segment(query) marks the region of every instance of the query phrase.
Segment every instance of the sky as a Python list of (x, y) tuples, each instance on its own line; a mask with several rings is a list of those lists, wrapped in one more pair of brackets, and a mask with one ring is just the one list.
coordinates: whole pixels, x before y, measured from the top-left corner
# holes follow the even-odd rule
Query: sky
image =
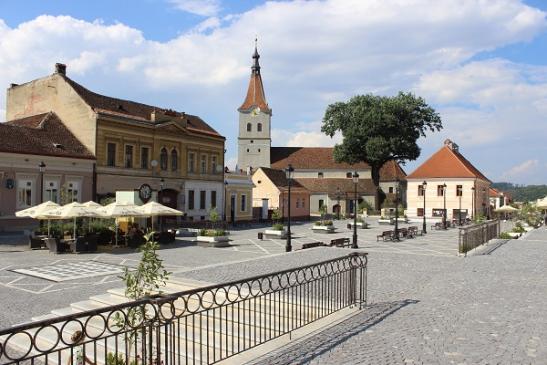
[(52, 73), (56, 62), (66, 63), (68, 76), (95, 92), (199, 115), (227, 138), (227, 163), (233, 167), (237, 158), (238, 108), (245, 96), (249, 79), (254, 40), (257, 36), (266, 98), (272, 110), (272, 146), (331, 146), (340, 141), (339, 135), (332, 139), (320, 133), (321, 121), (327, 105), (360, 94), (395, 95), (400, 91), (410, 91), (422, 97), (440, 113), (445, 128), (418, 141), (423, 154), (403, 167), (409, 174), (440, 147), (447, 137), (460, 145), (460, 152), (493, 181), (506, 181), (521, 184), (547, 184), (547, 0), (329, 0), (301, 1), (217, 0), (97, 0), (91, 1), (55, 0), (1, 0), (0, 5), (0, 122), (5, 120), (5, 91), (10, 83), (23, 83)]

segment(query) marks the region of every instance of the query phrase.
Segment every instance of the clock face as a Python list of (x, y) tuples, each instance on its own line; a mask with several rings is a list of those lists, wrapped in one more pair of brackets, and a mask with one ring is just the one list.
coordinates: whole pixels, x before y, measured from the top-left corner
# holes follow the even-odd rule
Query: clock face
[(146, 203), (151, 197), (152, 193), (152, 189), (149, 184), (144, 184), (140, 186), (139, 191), (139, 197), (142, 201)]
[(251, 113), (252, 116), (257, 116), (260, 112), (261, 111), (259, 107), (258, 107), (254, 109), (253, 109)]

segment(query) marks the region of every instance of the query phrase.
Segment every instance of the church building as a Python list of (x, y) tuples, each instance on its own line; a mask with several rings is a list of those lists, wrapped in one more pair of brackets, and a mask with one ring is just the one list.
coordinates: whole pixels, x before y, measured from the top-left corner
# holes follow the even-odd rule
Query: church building
[[(253, 206), (262, 206), (262, 200), (268, 197), (259, 195), (265, 190), (259, 186), (264, 181), (253, 173), (262, 168), (284, 170), (290, 164), (294, 169), (293, 177), (300, 188), (308, 189), (310, 201), (306, 204), (311, 215), (318, 215), (321, 207), (325, 204), (329, 213), (349, 213), (353, 211), (355, 188), (352, 179), (353, 172), (360, 174), (357, 186), (358, 202), (366, 201), (374, 207), (375, 192), (371, 177), (371, 170), (369, 165), (363, 162), (351, 165), (334, 161), (333, 147), (271, 147), (271, 128), (272, 110), (266, 100), (259, 61), (260, 56), (255, 45), (251, 74), (246, 96), (242, 104), (238, 109), (239, 115), (238, 160), (237, 169), (253, 174), (253, 182), (256, 187), (253, 192)], [(382, 167), (380, 187), (388, 196), (396, 191), (396, 185), (400, 184), (401, 198), (404, 202), (404, 182), (406, 174), (395, 161), (390, 161)], [(275, 203), (271, 201), (269, 207), (276, 208)], [(278, 206), (284, 206), (283, 202), (279, 202)], [(290, 209), (297, 209), (296, 205)]]

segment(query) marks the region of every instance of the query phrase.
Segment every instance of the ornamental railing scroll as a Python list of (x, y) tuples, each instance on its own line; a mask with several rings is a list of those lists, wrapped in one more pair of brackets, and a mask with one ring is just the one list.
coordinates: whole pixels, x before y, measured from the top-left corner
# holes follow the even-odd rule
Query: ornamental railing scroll
[(500, 231), (500, 220), (493, 220), (459, 229), (459, 253), (467, 255), (467, 252), (487, 242), (492, 239), (499, 237)]
[(140, 300), (22, 325), (0, 330), (0, 364), (74, 364), (83, 365), (104, 364), (108, 365), (173, 364), (211, 364), (230, 357), (268, 341), (286, 334), (346, 307), (363, 308), (367, 301), (367, 253), (355, 252), (346, 256), (302, 267), (172, 294), (160, 294)]

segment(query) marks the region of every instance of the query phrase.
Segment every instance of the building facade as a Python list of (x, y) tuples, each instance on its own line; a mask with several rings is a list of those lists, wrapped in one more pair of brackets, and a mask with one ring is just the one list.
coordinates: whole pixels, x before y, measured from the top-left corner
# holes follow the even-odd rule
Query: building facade
[(407, 177), (407, 216), (412, 217), (424, 217), (441, 220), (446, 211), (446, 217), (450, 220), (456, 220), (468, 218), (475, 218), (479, 213), (487, 217), (489, 202), (488, 193), (491, 181), (487, 178), (460, 153), (458, 145), (450, 140), (446, 140), (441, 148)]
[(253, 214), (253, 188), (254, 186), (250, 176), (246, 174), (242, 174), (226, 172), (225, 175), (225, 194), (226, 198), (225, 203), (226, 221), (234, 223), (245, 221), (250, 221), (254, 219)]
[(58, 63), (54, 74), (22, 85), (12, 85), (7, 92), (7, 120), (15, 119), (52, 111), (56, 113), (70, 131), (96, 158), (94, 194), (97, 200), (115, 195), (116, 191), (140, 190), (144, 185), (157, 192), (161, 203), (185, 212), (189, 220), (207, 220), (208, 211), (215, 207), (223, 214), (223, 195), (224, 137), (197, 116), (126, 100), (104, 96), (91, 91), (66, 76), (66, 66)]
[(39, 224), (35, 219), (15, 217), (15, 212), (47, 201), (52, 201), (58, 204), (65, 204), (75, 201), (84, 202), (92, 199), (95, 157), (64, 125), (55, 113), (50, 112), (19, 119), (11, 120), (5, 123), (0, 123), (0, 231), (14, 231), (32, 228)]

